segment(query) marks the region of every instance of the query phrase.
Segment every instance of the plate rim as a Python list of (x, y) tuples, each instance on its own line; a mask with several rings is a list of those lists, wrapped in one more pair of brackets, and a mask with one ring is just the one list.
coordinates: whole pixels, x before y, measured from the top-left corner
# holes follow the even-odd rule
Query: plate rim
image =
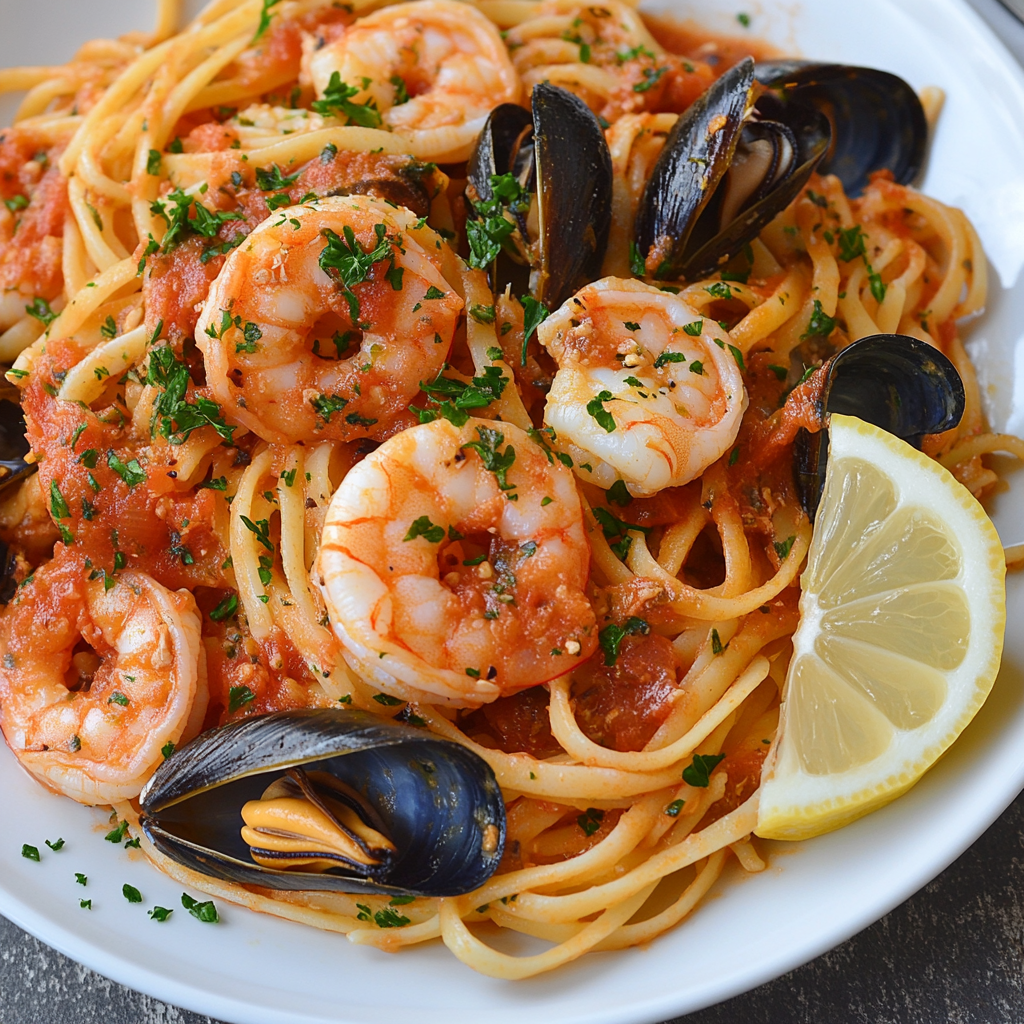
[[(1024, 749), (1013, 772), (1007, 773), (1001, 785), (984, 790), (946, 843), (933, 847), (932, 856), (919, 861), (914, 872), (907, 872), (864, 901), (863, 906), (800, 947), (784, 948), (759, 960), (755, 966), (736, 969), (716, 983), (718, 990), (692, 1003), (682, 989), (630, 1003), (628, 1010), (616, 1005), (600, 1012), (558, 1013), (557, 1024), (653, 1024), (715, 1005), (757, 988), (813, 960), (873, 924), (934, 879), (979, 839), (1024, 788)], [(239, 1024), (342, 1023), (343, 1017), (288, 1013), (218, 993), (156, 970), (113, 948), (91, 941), (51, 918), (17, 895), (0, 877), (0, 914), (35, 938), (108, 979), (177, 1007)], [(981, 56), (996, 58), (988, 66), (1015, 79), (1018, 87), (1024, 91), (1024, 67), (982, 15), (965, 0), (939, 0), (948, 9), (967, 21), (976, 37), (989, 51)], [(915, 0), (886, 0), (899, 9), (915, 4)], [(617, 954), (590, 954), (591, 961), (598, 965), (603, 957)], [(1024, 289), (1024, 277), (1015, 286)]]

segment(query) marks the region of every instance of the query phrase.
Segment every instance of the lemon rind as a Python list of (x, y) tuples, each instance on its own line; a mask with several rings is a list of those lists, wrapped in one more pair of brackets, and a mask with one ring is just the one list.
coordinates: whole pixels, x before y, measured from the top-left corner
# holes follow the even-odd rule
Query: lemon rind
[[(785, 742), (786, 709), (783, 703), (778, 735), (765, 766), (756, 834), (765, 838), (802, 839), (832, 831), (896, 799), (913, 786), (953, 743), (983, 704), (993, 686), (1001, 658), (1005, 620), (1005, 562), (999, 536), (980, 503), (939, 464), (893, 436), (854, 417), (832, 415), (831, 464), (848, 455), (871, 460), (891, 479), (898, 494), (898, 507), (917, 506), (936, 508), (928, 499), (936, 496), (962, 552), (962, 567), (956, 581), (967, 591), (971, 616), (971, 632), (967, 651), (959, 668), (945, 673), (952, 698), (932, 721), (910, 732), (897, 729), (893, 740), (906, 751), (897, 755), (900, 767), (880, 780), (870, 770), (883, 758), (893, 758), (892, 746), (879, 758), (844, 773), (812, 777), (800, 769)], [(794, 641), (801, 637), (799, 626)]]

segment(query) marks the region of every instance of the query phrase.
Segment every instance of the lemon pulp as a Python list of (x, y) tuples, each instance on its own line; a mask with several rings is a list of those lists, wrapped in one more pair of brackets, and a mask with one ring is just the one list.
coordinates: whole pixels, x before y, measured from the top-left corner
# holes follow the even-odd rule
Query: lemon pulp
[(978, 501), (941, 466), (896, 437), (850, 416), (831, 416), (829, 466), (802, 586), (801, 611), (776, 737), (763, 774), (757, 834), (767, 838), (802, 839), (833, 830), (894, 799), (914, 784), (960, 734), (988, 696), (998, 670), (1005, 619), (1005, 558), (996, 531)]

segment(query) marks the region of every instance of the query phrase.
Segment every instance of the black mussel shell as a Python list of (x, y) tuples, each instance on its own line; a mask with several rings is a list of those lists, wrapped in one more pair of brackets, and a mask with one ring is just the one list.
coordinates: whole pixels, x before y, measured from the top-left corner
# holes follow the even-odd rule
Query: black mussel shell
[[(147, 837), (162, 854), (202, 874), (242, 884), (284, 890), (452, 896), (475, 890), (493, 874), (502, 856), (505, 833), (505, 810), (500, 790), (490, 767), (470, 750), (421, 730), (355, 710), (303, 709), (245, 718), (201, 735), (165, 760), (142, 792), (140, 823)], [(297, 765), (307, 772), (327, 772), (352, 789), (378, 816), (373, 824), (391, 839), (398, 851), (370, 877), (356, 877), (344, 868), (322, 873), (276, 870), (256, 865), (240, 835), (242, 805), (260, 798), (269, 785)]]
[[(819, 414), (834, 413), (856, 416), (897, 436), (920, 449), (923, 436), (953, 429), (960, 421), (966, 408), (962, 378), (947, 357), (928, 343), (909, 336), (880, 334), (862, 339), (840, 351), (829, 363), (820, 401)], [(827, 429), (814, 434), (802, 429), (796, 441), (794, 461), (795, 477), (803, 506), (813, 521), (824, 485), (828, 448)]]
[(714, 195), (732, 160), (750, 103), (754, 77), (754, 61), (749, 57), (733, 67), (712, 84), (676, 121), (656, 162), (639, 203), (635, 228), (635, 239), (642, 258), (646, 260), (653, 249), (659, 262), (654, 277), (680, 277), (686, 264), (690, 236), (698, 219)]
[[(490, 180), (492, 176), (505, 174), (513, 169), (520, 149), (526, 137), (532, 136), (533, 122), (530, 111), (516, 104), (504, 103), (494, 109), (489, 116), (467, 166), (467, 182), (471, 189), (470, 198), (473, 203), (493, 199), (493, 192)], [(529, 187), (529, 181), (519, 181), (523, 187)]]
[(858, 196), (867, 185), (871, 173), (884, 169), (891, 171), (898, 184), (909, 184), (917, 177), (925, 158), (928, 128), (922, 104), (914, 89), (900, 77), (877, 69), (802, 61), (759, 62), (756, 68), (757, 81), (775, 92), (785, 102), (813, 106), (828, 118), (832, 129), (832, 147), (819, 166), (820, 172), (837, 175), (849, 195)]
[[(533, 87), (531, 111), (506, 103), (492, 111), (469, 162), (467, 195), (473, 204), (492, 199), (491, 176), (512, 173), (526, 191), (537, 192), (539, 221), (538, 252), (532, 289), (535, 298), (551, 309), (558, 307), (583, 284), (599, 276), (611, 227), (612, 179), (611, 159), (601, 125), (590, 109), (573, 93), (545, 82)], [(506, 279), (513, 273), (503, 252), (494, 284), (496, 291), (502, 291)], [(522, 237), (528, 236), (525, 216), (515, 214)]]
[(536, 299), (552, 310), (559, 307), (582, 285), (599, 277), (611, 227), (613, 175), (610, 154), (600, 122), (586, 104), (571, 92), (544, 82), (535, 86), (532, 95), (536, 173), (540, 218), (540, 268), (534, 291)]
[(30, 449), (26, 434), (26, 424), (17, 389), (4, 387), (0, 393), (0, 491), (35, 472), (38, 465), (24, 461)]
[(677, 121), (651, 174), (638, 208), (635, 239), (642, 258), (654, 257), (653, 277), (665, 279), (683, 278), (691, 280), (715, 271), (736, 254), (800, 193), (831, 141), (827, 120), (812, 107), (785, 103), (771, 93), (759, 97), (751, 112), (755, 65), (749, 57), (725, 73)]
[[(38, 464), (26, 462), (25, 458), (30, 449), (25, 433), (26, 425), (22, 409), (18, 401), (17, 389), (4, 386), (0, 395), (0, 492), (36, 472)], [(15, 559), (7, 544), (0, 540), (0, 604), (7, 604), (15, 594), (17, 587), (14, 577)]]

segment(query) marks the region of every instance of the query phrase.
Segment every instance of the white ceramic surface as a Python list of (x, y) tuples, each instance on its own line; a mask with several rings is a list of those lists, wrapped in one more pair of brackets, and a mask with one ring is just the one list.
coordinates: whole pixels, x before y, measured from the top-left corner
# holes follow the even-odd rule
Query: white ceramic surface
[[(529, 1018), (551, 1024), (649, 1024), (714, 1003), (787, 971), (862, 929), (925, 884), (975, 840), (1024, 785), (1024, 577), (1010, 578), (1007, 645), (1003, 669), (989, 702), (947, 756), (915, 789), (891, 806), (839, 832), (799, 845), (774, 844), (770, 869), (756, 878), (726, 877), (687, 923), (647, 948), (590, 956), (552, 975), (513, 985), (477, 976), (437, 943), (393, 956), (350, 945), (346, 940), (224, 905), (221, 925), (204, 925), (180, 909), (180, 887), (148, 866), (140, 854), (105, 843), (106, 815), (50, 795), (21, 773), (5, 746), (0, 753), (0, 912), (45, 941), (111, 978), (172, 1003), (240, 1024), (337, 1022), (395, 1024), (520, 1024)], [(991, 306), (969, 329), (970, 347), (980, 366), (991, 419), (997, 429), (1024, 429), (1024, 74), (962, 0), (809, 0), (802, 6), (783, 0), (658, 0), (657, 7), (695, 16), (710, 27), (739, 31), (734, 14), (743, 8), (753, 16), (752, 30), (792, 53), (881, 67), (901, 74), (917, 87), (937, 83), (949, 93), (923, 185), (927, 192), (968, 211), (982, 236), (992, 267)], [(0, 0), (0, 65), (55, 62), (70, 55), (78, 42), (99, 34), (147, 27), (148, 4), (110, 0)], [(1024, 473), (993, 506), (1005, 541), (1024, 541)], [(168, 923), (157, 924), (144, 911), (155, 904), (177, 908)], [(129, 905), (120, 893), (126, 881), (143, 892), (142, 906)], [(42, 850), (41, 864), (20, 857), (26, 841)], [(43, 842), (64, 837), (65, 849), (52, 854)], [(86, 889), (75, 883), (75, 871), (89, 875)], [(78, 900), (93, 899), (92, 911), (80, 910)]]

